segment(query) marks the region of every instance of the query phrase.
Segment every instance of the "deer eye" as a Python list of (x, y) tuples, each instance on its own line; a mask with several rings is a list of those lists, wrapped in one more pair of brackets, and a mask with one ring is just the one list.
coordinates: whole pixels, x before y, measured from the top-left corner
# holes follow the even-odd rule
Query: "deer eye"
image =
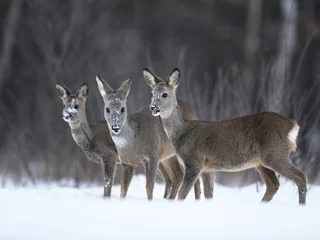
[(109, 113), (110, 113), (110, 109), (108, 108), (106, 108), (106, 112)]
[(121, 109), (122, 114), (125, 110), (125, 108), (123, 106)]
[(167, 98), (168, 96), (167, 92), (166, 94), (165, 92), (162, 96), (163, 98)]
[(74, 108), (74, 109), (78, 109), (79, 107), (79, 105), (75, 105)]

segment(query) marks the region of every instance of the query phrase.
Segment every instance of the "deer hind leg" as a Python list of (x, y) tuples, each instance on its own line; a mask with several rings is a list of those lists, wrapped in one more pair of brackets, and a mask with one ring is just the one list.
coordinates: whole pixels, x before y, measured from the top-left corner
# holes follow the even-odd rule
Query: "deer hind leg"
[(158, 166), (158, 162), (152, 161), (148, 162), (147, 162), (145, 166), (146, 178), (146, 188), (147, 196), (148, 200), (152, 200), (153, 198), (153, 192), (155, 180), (155, 178)]
[(202, 178), (204, 190), (204, 195), (206, 199), (210, 199), (213, 198), (213, 194), (214, 186), (215, 177), (216, 173), (214, 172), (205, 172), (203, 173), (202, 174)]
[(167, 168), (172, 180), (172, 188), (170, 193), (168, 197), (170, 199), (175, 199), (179, 189), (183, 180), (183, 171), (182, 167), (179, 162), (176, 156), (173, 157), (169, 159), (164, 162), (167, 167)]
[(121, 198), (125, 198), (127, 194), (128, 189), (131, 182), (132, 178), (134, 174), (134, 171), (135, 167), (123, 164), (122, 165), (121, 183), (121, 192), (120, 196)]
[(159, 165), (159, 171), (160, 175), (165, 182), (165, 189), (164, 198), (169, 198), (170, 194), (172, 190), (172, 180), (170, 175), (166, 169), (163, 163), (160, 162)]
[(301, 204), (305, 204), (306, 200), (307, 186), (307, 179), (306, 174), (295, 167), (291, 162), (288, 156), (281, 156), (281, 154), (278, 154), (274, 153), (269, 155), (266, 159), (262, 161), (263, 165), (277, 172), (283, 176), (295, 182), (298, 188), (299, 198), (299, 203)]
[(265, 167), (264, 167), (261, 165), (260, 165), (256, 167), (256, 168), (262, 180), (265, 182), (266, 186), (266, 191), (261, 201), (263, 202), (267, 202), (271, 201), (273, 197), (276, 193), (278, 190), (280, 185), (278, 180), (274, 171)]
[(198, 178), (194, 184), (194, 188), (195, 198), (196, 200), (200, 200), (201, 196), (201, 190), (200, 179)]

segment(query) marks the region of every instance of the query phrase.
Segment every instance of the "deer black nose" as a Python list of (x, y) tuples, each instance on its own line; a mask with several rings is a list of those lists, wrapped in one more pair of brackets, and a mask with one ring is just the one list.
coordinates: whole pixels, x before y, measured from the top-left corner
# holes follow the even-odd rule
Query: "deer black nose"
[(150, 105), (150, 109), (152, 113), (154, 116), (158, 116), (160, 113), (160, 112), (159, 108), (155, 105), (151, 104), (153, 105)]
[(157, 107), (154, 105), (150, 105), (150, 110), (152, 111), (156, 110)]
[(71, 121), (73, 118), (72, 114), (68, 113), (67, 111), (63, 111), (63, 119), (66, 121)]
[(120, 130), (120, 126), (118, 125), (112, 125), (111, 128), (113, 132), (118, 133)]

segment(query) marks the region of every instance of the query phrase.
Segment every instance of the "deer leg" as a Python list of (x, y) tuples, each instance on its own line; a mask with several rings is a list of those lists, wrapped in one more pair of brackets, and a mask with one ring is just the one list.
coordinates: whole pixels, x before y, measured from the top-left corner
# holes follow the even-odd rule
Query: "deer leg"
[(305, 204), (306, 200), (307, 186), (307, 179), (306, 174), (298, 169), (293, 165), (288, 157), (288, 156), (283, 157), (275, 154), (270, 154), (262, 163), (267, 167), (277, 172), (283, 176), (295, 182), (298, 188), (299, 196), (299, 203), (301, 204)]
[(122, 164), (122, 168), (121, 185), (121, 192), (120, 196), (121, 198), (125, 198), (127, 194), (128, 189), (131, 181), (134, 174), (134, 170), (135, 168), (134, 166), (130, 166), (128, 165)]
[(200, 180), (199, 178), (195, 181), (194, 185), (194, 189), (195, 197), (196, 200), (200, 200), (201, 196), (201, 189)]
[(265, 167), (264, 167), (261, 165), (260, 165), (256, 167), (256, 168), (262, 180), (265, 182), (266, 186), (266, 191), (261, 201), (264, 202), (268, 202), (271, 200), (278, 190), (280, 185), (278, 180), (274, 171)]
[(198, 178), (200, 174), (200, 169), (199, 167), (187, 165), (185, 169), (185, 173), (182, 185), (179, 191), (178, 198), (178, 199), (182, 200), (186, 198), (191, 189), (194, 185)]
[(204, 195), (206, 199), (210, 199), (213, 198), (213, 193), (215, 177), (216, 173), (214, 172), (204, 172), (201, 177), (202, 177), (203, 184), (204, 190)]
[(104, 158), (103, 161), (101, 161), (102, 174), (104, 190), (104, 197), (110, 197), (111, 195), (111, 191), (114, 179), (115, 172), (116, 166), (117, 157), (115, 156), (109, 156), (108, 158)]
[(152, 200), (153, 198), (153, 192), (155, 180), (155, 178), (158, 166), (158, 162), (154, 162), (156, 161), (152, 162), (147, 162), (145, 166), (146, 176), (146, 188), (147, 196), (148, 200)]
[(172, 181), (170, 176), (168, 172), (165, 168), (164, 164), (160, 162), (159, 165), (159, 171), (160, 175), (165, 182), (165, 189), (164, 198), (169, 198), (172, 188)]
[(175, 156), (165, 161), (164, 163), (167, 167), (169, 173), (172, 180), (172, 188), (170, 193), (168, 197), (170, 199), (175, 199), (182, 182), (183, 178), (183, 172), (182, 167), (178, 161), (177, 157)]

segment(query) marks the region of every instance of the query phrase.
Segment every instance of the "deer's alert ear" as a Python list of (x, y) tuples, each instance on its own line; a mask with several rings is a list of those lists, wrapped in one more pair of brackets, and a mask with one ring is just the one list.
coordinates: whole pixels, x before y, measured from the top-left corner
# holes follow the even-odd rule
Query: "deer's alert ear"
[(129, 94), (131, 87), (132, 79), (131, 77), (125, 81), (118, 89), (117, 92), (123, 95), (124, 98), (127, 98)]
[(156, 84), (160, 83), (158, 82), (164, 82), (161, 79), (152, 72), (146, 68), (144, 68), (143, 71), (143, 75), (147, 84), (152, 88), (154, 88)]
[(63, 100), (65, 100), (71, 93), (71, 91), (66, 87), (58, 82), (57, 81), (56, 86), (57, 92), (59, 97)]
[(175, 68), (171, 73), (168, 78), (168, 81), (167, 82), (170, 87), (175, 91), (178, 86), (180, 82), (180, 76), (181, 78), (180, 70), (177, 68)]
[(78, 97), (84, 99), (85, 101), (87, 97), (89, 92), (89, 87), (87, 83), (83, 83), (81, 87), (77, 90), (77, 95)]
[(102, 97), (105, 98), (108, 94), (113, 93), (115, 92), (109, 84), (98, 75), (96, 76), (96, 80), (98, 87), (99, 91)]

